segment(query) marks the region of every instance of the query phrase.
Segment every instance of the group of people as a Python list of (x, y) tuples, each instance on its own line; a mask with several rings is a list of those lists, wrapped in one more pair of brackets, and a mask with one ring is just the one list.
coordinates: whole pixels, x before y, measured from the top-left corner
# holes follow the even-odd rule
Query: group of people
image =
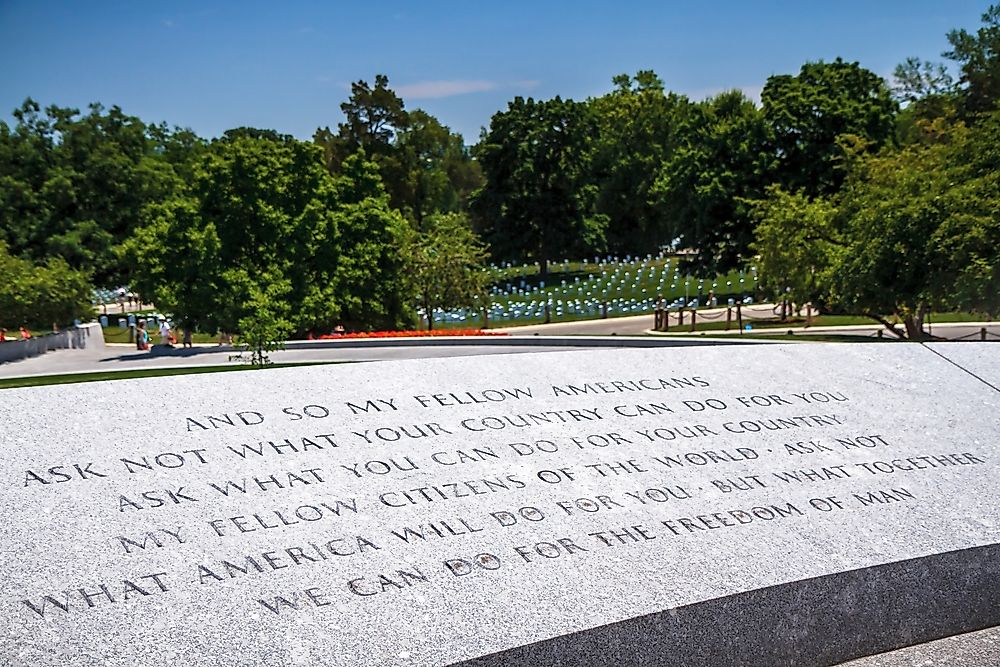
[[(146, 328), (146, 320), (139, 320), (136, 326), (135, 342), (138, 350), (150, 350), (150, 333)], [(177, 341), (175, 336), (168, 321), (164, 319), (161, 322), (159, 327), (160, 345), (165, 347), (172, 348)], [(183, 348), (189, 348), (193, 347), (193, 332), (189, 327), (183, 330)]]
[[(25, 340), (32, 338), (32, 334), (26, 327), (22, 325), (19, 329), (20, 339)], [(8, 329), (0, 327), (0, 342), (4, 342), (8, 340), (7, 335)]]

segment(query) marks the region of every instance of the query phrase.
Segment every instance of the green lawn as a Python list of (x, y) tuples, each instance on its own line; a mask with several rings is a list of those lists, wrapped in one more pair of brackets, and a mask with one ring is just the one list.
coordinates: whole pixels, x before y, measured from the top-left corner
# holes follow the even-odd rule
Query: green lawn
[[(662, 297), (669, 303), (679, 298), (694, 299), (701, 295), (704, 300), (712, 290), (721, 304), (731, 297), (738, 300), (755, 291), (755, 274), (736, 271), (721, 275), (699, 277), (678, 271), (679, 258), (666, 257), (601, 265), (590, 262), (554, 262), (549, 265), (549, 273), (543, 281), (536, 265), (526, 265), (491, 269), (491, 286), (490, 305), (508, 312), (509, 317), (494, 315), (488, 324), (492, 327), (513, 326), (542, 323), (545, 319), (539, 305), (530, 312), (524, 312), (529, 302), (563, 301), (562, 313), (555, 308), (550, 310), (550, 322), (561, 322), (593, 319), (601, 317), (600, 306), (594, 305), (583, 312), (564, 306), (567, 301), (589, 301), (593, 304), (623, 302), (643, 304), (639, 309), (625, 311), (613, 305), (608, 312), (609, 318), (650, 313), (657, 298)], [(482, 324), (482, 315), (478, 312), (462, 321), (435, 321), (434, 328), (479, 328)], [(517, 315), (512, 315), (515, 309), (522, 311)]]
[[(0, 389), (115, 380), (208, 373), (249, 371), (257, 369), (247, 365), (234, 363), (226, 365), (168, 368), (116, 371), (39, 376), (16, 378), (0, 378)], [(277, 368), (333, 364), (338, 363), (354, 363), (347, 361), (331, 361), (329, 362), (309, 362), (273, 364), (266, 368)]]

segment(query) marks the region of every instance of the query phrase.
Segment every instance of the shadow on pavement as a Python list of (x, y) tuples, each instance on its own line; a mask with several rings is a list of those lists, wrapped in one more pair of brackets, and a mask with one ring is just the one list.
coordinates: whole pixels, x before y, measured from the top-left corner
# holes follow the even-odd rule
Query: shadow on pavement
[(200, 355), (224, 353), (231, 354), (238, 354), (239, 350), (230, 346), (221, 346), (184, 348), (180, 347), (166, 348), (162, 346), (153, 346), (148, 352), (135, 350), (115, 356), (110, 356), (100, 359), (100, 363), (109, 362), (139, 362), (154, 359), (179, 358), (188, 358)]

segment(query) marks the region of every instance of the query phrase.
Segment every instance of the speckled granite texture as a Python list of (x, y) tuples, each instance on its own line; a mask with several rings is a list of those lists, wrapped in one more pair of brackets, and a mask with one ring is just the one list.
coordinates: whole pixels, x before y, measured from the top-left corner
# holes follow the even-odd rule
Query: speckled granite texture
[(815, 345), (569, 352), (284, 369), (0, 391), (0, 665), (92, 667), (258, 665), (263, 667), (487, 664), (618, 665), (622, 664), (819, 665), (996, 624), (1000, 506), (996, 499), (1000, 393), (958, 366), (968, 362), (983, 378), (996, 368), (1000, 346)]
[(982, 380), (996, 388), (1000, 389), (1000, 354), (997, 354), (996, 349), (1000, 342), (962, 342), (958, 343), (928, 343), (926, 346)]

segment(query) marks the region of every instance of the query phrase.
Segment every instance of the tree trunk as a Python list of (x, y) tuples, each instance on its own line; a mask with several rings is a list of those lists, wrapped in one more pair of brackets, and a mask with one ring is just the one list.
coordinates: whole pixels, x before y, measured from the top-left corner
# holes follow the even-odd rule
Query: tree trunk
[(897, 329), (896, 326), (885, 318), (879, 315), (871, 313), (864, 313), (864, 315), (873, 319), (880, 323), (891, 333), (899, 339), (904, 339), (905, 337), (904, 333)]
[(916, 341), (920, 340), (924, 340), (930, 337), (923, 331), (923, 323), (927, 310), (925, 304), (920, 304), (915, 312), (909, 312), (904, 315), (904, 324), (908, 339)]
[(548, 260), (544, 257), (539, 260), (540, 270), (540, 278), (545, 279), (548, 274)]

